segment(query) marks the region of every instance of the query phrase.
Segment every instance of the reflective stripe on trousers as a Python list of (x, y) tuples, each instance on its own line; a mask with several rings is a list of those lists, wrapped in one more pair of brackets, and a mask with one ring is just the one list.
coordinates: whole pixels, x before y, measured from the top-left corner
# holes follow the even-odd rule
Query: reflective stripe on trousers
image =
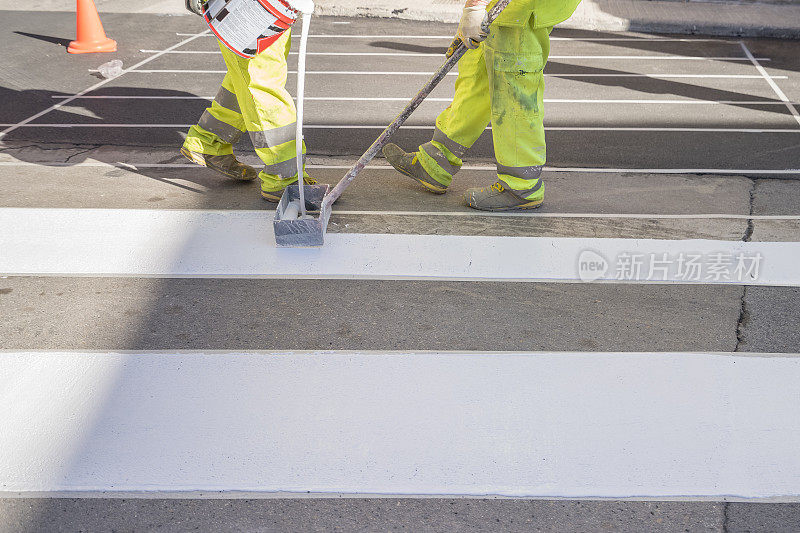
[(497, 168), (498, 179), (514, 190), (516, 195), (526, 199), (531, 195), (540, 191), (543, 186), (543, 181), (540, 177), (542, 172), (543, 166), (511, 167), (502, 165), (498, 163)]
[(229, 90), (223, 86), (219, 90), (214, 99), (220, 106), (239, 114), (241, 113), (237, 99), (236, 94)]
[(236, 144), (240, 139), (243, 132), (236, 127), (215, 116), (208, 108), (203, 114), (198, 122), (198, 126), (215, 135), (228, 144)]
[[(550, 52), (549, 34), (552, 28), (535, 29), (532, 18), (528, 24), (520, 27), (493, 25), (487, 40), (476, 49), (468, 51), (460, 61), (453, 103), (438, 116), (433, 141), (437, 142), (460, 159), (485, 131), (487, 125), (491, 123), (495, 156), (498, 166), (498, 178), (519, 195), (530, 195), (542, 190), (540, 177), (541, 169), (547, 159), (543, 120), (544, 67)], [(446, 169), (434, 155), (428, 152), (428, 144), (420, 148), (430, 157), (420, 156), (420, 161), (425, 170), (439, 181), (447, 177)]]
[(461, 157), (465, 154), (467, 148), (453, 141), (437, 128), (431, 141), (420, 146), (418, 156), (419, 163), (428, 174), (444, 186), (447, 187), (451, 184), (453, 176), (459, 171), (462, 165)]
[(291, 124), (284, 126), (267, 130), (249, 132), (251, 140), (255, 148), (259, 149), (275, 147), (285, 143), (294, 141), (296, 138), (296, 130), (297, 126), (296, 122), (292, 122)]
[[(271, 165), (265, 165), (264, 172), (271, 175), (277, 176), (282, 179), (288, 179), (297, 176), (297, 159), (296, 156), (294, 158)], [(305, 167), (305, 156), (303, 162), (303, 167)]]

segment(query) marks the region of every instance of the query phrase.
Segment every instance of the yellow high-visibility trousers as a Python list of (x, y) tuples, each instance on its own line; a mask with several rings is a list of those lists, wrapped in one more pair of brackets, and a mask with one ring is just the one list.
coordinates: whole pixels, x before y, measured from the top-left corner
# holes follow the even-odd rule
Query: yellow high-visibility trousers
[(539, 175), (546, 160), (546, 149), (543, 119), (544, 68), (550, 53), (550, 33), (553, 27), (535, 28), (532, 15), (528, 24), (517, 26), (492, 25), (487, 39), (476, 49), (468, 51), (459, 62), (459, 74), (455, 86), (455, 96), (452, 104), (438, 116), (432, 141), (421, 146), (418, 155), (420, 163), (429, 174), (445, 186), (449, 186), (455, 173), (461, 168), (464, 155), (491, 123), (498, 179), (523, 198), (533, 199), (543, 196), (545, 190)]
[(265, 165), (259, 175), (262, 182), (262, 190), (269, 192), (277, 191), (297, 181), (296, 140), (296, 108), (293, 100), (285, 87), (288, 73), (287, 60), (291, 44), (289, 29), (273, 45), (251, 59), (246, 59), (236, 55), (220, 42), (220, 47), (227, 69), (221, 88), (210, 107), (205, 110), (197, 125), (190, 128), (184, 146), (188, 150), (210, 155), (225, 155), (233, 153), (233, 146), (245, 131), (249, 133), (256, 152)]

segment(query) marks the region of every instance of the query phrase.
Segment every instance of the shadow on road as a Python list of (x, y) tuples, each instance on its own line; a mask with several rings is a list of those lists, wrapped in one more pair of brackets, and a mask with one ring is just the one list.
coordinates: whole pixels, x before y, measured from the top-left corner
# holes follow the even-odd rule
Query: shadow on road
[(14, 31), (15, 34), (33, 38), (45, 42), (59, 45), (67, 48), (72, 40), (63, 38), (44, 35), (30, 33), (19, 31)]

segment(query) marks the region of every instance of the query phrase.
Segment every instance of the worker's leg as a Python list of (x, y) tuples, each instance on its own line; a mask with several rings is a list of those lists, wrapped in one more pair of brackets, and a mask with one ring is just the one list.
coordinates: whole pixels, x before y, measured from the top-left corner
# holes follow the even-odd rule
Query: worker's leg
[(485, 130), (490, 120), (489, 84), (484, 59), (483, 44), (476, 49), (467, 51), (458, 64), (459, 74), (455, 86), (455, 96), (450, 106), (438, 116), (432, 141), (422, 145), (417, 153), (407, 154), (395, 145), (388, 145), (384, 152), (391, 164), (398, 170), (414, 178), (427, 188), (433, 192), (443, 193), (451, 183), (454, 175), (461, 167), (464, 154), (475, 142)]
[(288, 29), (273, 45), (251, 59), (244, 59), (223, 48), (223, 56), (233, 77), (233, 81), (246, 128), (257, 153), (266, 166), (259, 175), (262, 181), (262, 193), (267, 199), (278, 198), (285, 187), (297, 180), (297, 166), (295, 150), (296, 124), (296, 109), (292, 98), (285, 87), (288, 72), (287, 59), (291, 43)]
[(229, 72), (225, 77), (221, 87), (210, 107), (205, 110), (197, 125), (191, 127), (183, 146), (190, 151), (210, 155), (227, 155), (233, 153), (233, 144), (239, 141), (245, 127), (243, 118), (239, 108), (231, 73)]
[(432, 141), (421, 146), (419, 155), (421, 166), (443, 185), (449, 186), (455, 173), (460, 169), (464, 155), (486, 129), (490, 119), (489, 83), (484, 58), (484, 45), (468, 51), (458, 63), (459, 73), (455, 86), (455, 96), (450, 106), (437, 117), (436, 128)]
[(243, 133), (244, 123), (234, 91), (233, 77), (229, 72), (224, 78), (222, 86), (210, 107), (205, 110), (197, 125), (191, 127), (180, 151), (186, 158), (195, 163), (212, 169), (234, 179), (247, 181), (255, 178), (257, 174), (255, 169), (238, 161), (233, 154), (233, 144), (237, 142)]
[(519, 27), (499, 26), (493, 30), (485, 43), (486, 66), (490, 81), (491, 115), (498, 181), (490, 187), (467, 190), (466, 201), (471, 207), (492, 211), (536, 208), (544, 201), (544, 185), (540, 176), (546, 160), (546, 151), (543, 118), (544, 69), (550, 50), (549, 34), (552, 28), (534, 29), (531, 21), (530, 25)]
[(552, 28), (533, 29), (531, 25), (523, 27), (498, 27), (486, 42), (486, 63), (490, 81), (492, 127), (499, 182), (519, 199), (519, 207), (536, 207), (543, 201), (544, 187), (540, 175), (546, 160), (546, 146), (543, 119), (544, 67), (548, 58), (550, 49), (549, 35)]

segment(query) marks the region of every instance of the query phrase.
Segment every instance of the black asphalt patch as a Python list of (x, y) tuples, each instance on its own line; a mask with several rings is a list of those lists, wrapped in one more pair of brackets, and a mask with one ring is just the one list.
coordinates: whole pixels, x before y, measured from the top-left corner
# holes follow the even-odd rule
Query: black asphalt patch
[[(800, 505), (788, 505), (776, 510), (774, 506), (704, 502), (635, 502), (445, 499), (398, 499), (328, 498), (324, 499), (201, 500), (73, 499), (47, 499), (0, 500), (0, 521), (8, 525), (8, 531), (39, 531), (62, 532), (103, 530), (200, 531), (238, 532), (243, 531), (288, 531), (301, 530), (311, 532), (345, 531), (513, 531), (561, 532), (566, 531), (662, 532), (685, 531), (789, 531), (799, 523)], [(735, 528), (725, 529), (727, 512), (731, 514)]]
[(1, 349), (173, 350), (178, 349), (259, 350), (438, 350), (521, 351), (733, 351), (736, 346), (742, 287), (722, 286), (512, 283), (480, 282), (427, 282), (344, 280), (250, 280), (190, 279), (159, 280), (115, 278), (12, 278), (4, 279), (0, 285), (13, 291), (0, 297), (0, 310), (6, 319), (0, 325)]

